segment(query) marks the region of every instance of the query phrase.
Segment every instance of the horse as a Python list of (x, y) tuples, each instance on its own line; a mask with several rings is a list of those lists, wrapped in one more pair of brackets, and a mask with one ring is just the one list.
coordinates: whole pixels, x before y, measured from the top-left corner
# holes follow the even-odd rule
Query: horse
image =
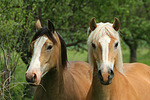
[(36, 25), (37, 31), (35, 35), (33, 36), (30, 47), (31, 45), (32, 58), (28, 68), (25, 74), (26, 80), (28, 83), (37, 87), (34, 94), (34, 100), (85, 100), (88, 92), (91, 85), (92, 75), (91, 67), (88, 63), (80, 61), (68, 61), (67, 58), (67, 51), (65, 42), (59, 33), (56, 32), (54, 26), (52, 22), (48, 20), (48, 27), (42, 27), (41, 24), (40, 20), (37, 20)]
[(93, 73), (92, 83), (90, 89), (88, 93), (87, 100), (150, 100), (150, 66), (140, 63), (123, 63), (122, 53), (121, 49), (120, 36), (119, 38), (120, 21), (116, 18), (114, 18), (114, 22), (113, 23), (105, 22), (107, 23), (99, 22), (101, 23), (96, 23), (95, 18), (92, 18), (90, 22), (90, 31), (88, 28), (88, 38), (87, 42), (88, 48), (88, 60), (92, 67)]

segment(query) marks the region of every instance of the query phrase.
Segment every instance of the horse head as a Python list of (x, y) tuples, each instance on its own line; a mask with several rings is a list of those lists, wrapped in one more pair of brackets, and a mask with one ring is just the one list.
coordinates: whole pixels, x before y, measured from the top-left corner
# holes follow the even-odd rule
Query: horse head
[(119, 21), (116, 17), (114, 20), (113, 24), (107, 23), (96, 23), (95, 18), (92, 18), (90, 22), (90, 28), (92, 32), (89, 35), (88, 41), (89, 53), (90, 51), (89, 56), (90, 58), (88, 59), (92, 59), (89, 61), (95, 61), (90, 63), (94, 64), (92, 65), (96, 67), (97, 67), (98, 71), (97, 74), (99, 79), (102, 84), (107, 85), (111, 83), (114, 76), (114, 74), (113, 67), (114, 69), (116, 62), (117, 64), (118, 54), (118, 50), (120, 50), (120, 42), (118, 34), (119, 27), (120, 27)]
[(52, 22), (48, 21), (48, 27), (42, 27), (40, 22), (39, 19), (36, 23), (36, 27), (38, 30), (34, 36), (33, 37), (31, 43), (32, 58), (28, 68), (25, 75), (26, 75), (26, 80), (31, 84), (35, 85), (39, 85), (42, 77), (50, 70), (53, 68), (56, 68), (57, 62), (59, 58), (60, 53), (59, 52), (60, 47), (59, 46), (59, 37), (58, 37), (56, 32), (55, 31), (54, 26)]

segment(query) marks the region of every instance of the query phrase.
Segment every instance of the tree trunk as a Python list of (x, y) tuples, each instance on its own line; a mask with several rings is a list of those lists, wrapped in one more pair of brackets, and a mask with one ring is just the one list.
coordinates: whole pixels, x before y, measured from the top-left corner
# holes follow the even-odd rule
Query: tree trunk
[(130, 63), (136, 62), (137, 60), (137, 56), (136, 52), (137, 50), (137, 46), (128, 47), (130, 48)]
[(123, 40), (128, 46), (130, 50), (130, 58), (129, 62), (132, 63), (137, 61), (137, 56), (136, 51), (137, 53), (138, 44), (136, 40), (137, 39), (132, 38), (134, 39), (129, 39), (125, 37), (125, 33), (124, 35), (122, 31), (121, 33), (121, 36)]

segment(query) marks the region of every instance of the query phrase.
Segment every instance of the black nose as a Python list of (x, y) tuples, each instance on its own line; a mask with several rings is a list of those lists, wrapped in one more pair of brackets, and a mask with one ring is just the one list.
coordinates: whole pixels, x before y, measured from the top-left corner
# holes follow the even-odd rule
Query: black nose
[(27, 72), (26, 74), (26, 81), (29, 83), (34, 83), (37, 77), (36, 74), (33, 74), (32, 77), (28, 77)]
[(110, 68), (107, 69), (108, 72), (106, 73), (107, 72), (103, 72), (103, 70), (99, 70), (97, 74), (99, 79), (100, 79), (101, 84), (105, 85), (109, 85), (111, 83), (114, 76), (114, 73), (112, 69)]
[(103, 80), (101, 69), (100, 71), (99, 69), (97, 74), (99, 79), (102, 80)]
[(111, 80), (114, 76), (114, 72), (111, 68), (108, 72), (109, 72), (109, 77)]

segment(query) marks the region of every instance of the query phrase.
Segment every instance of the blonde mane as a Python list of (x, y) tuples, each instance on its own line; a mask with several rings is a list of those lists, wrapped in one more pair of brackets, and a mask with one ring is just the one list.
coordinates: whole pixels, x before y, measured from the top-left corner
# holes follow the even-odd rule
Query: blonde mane
[[(119, 33), (117, 31), (116, 32), (112, 26), (113, 24), (106, 22), (108, 23), (97, 23), (97, 26), (95, 30), (90, 33), (87, 34), (90, 34), (88, 38), (87, 45), (88, 43), (88, 49), (89, 47), (88, 54), (89, 54), (88, 57), (89, 63), (94, 67), (96, 67), (96, 63), (94, 58), (93, 56), (91, 44), (93, 41), (94, 40), (98, 41), (102, 36), (107, 35), (111, 36), (116, 38), (119, 42), (120, 44), (120, 40)], [(115, 66), (119, 72), (123, 74), (123, 62), (121, 49), (121, 45), (119, 45), (119, 46), (117, 57), (116, 66)]]

